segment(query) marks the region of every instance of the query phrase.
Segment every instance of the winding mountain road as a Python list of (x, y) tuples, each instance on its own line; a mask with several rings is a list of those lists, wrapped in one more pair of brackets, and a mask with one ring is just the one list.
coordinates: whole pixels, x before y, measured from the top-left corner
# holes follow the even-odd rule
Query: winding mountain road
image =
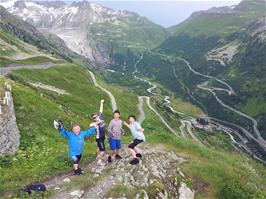
[(139, 105), (140, 117), (139, 121), (141, 121), (141, 122), (145, 119), (145, 115), (143, 109), (143, 100), (145, 99), (148, 106), (150, 110), (152, 110), (158, 117), (162, 122), (169, 130), (170, 131), (175, 135), (178, 135), (178, 133), (173, 129), (172, 128), (165, 120), (152, 106), (150, 102), (150, 97), (146, 96), (139, 96), (139, 103), (140, 101)]
[[(216, 90), (221, 91), (219, 90), (225, 91), (230, 95), (235, 94), (235, 93), (231, 86), (225, 82), (209, 75), (205, 75), (200, 73), (193, 69), (188, 61), (182, 58), (176, 58), (186, 63), (186, 65), (190, 71), (197, 75), (208, 78), (209, 79), (213, 79), (221, 83), (226, 86), (227, 86), (228, 89), (219, 88), (207, 86), (207, 82), (205, 82), (197, 85), (197, 87), (212, 94), (215, 98), (218, 103), (225, 108), (247, 119), (251, 121), (253, 125), (253, 131), (255, 135), (255, 136), (244, 128), (238, 125), (215, 118), (207, 117), (207, 118), (228, 124), (237, 128), (241, 130), (247, 138), (248, 140), (252, 140), (258, 144), (265, 154), (266, 154), (266, 141), (262, 138), (260, 133), (257, 127), (257, 121), (253, 118), (238, 110), (224, 103), (217, 95), (214, 91)], [(248, 152), (255, 158), (259, 160), (265, 164), (265, 160), (263, 160), (255, 155), (247, 146), (243, 144), (243, 148)], [(240, 138), (239, 134), (238, 133), (238, 137), (242, 140), (244, 139)]]
[(111, 106), (113, 111), (117, 110), (117, 105), (116, 100), (113, 94), (109, 91), (98, 84), (94, 74), (90, 71), (88, 71), (91, 76), (93, 82), (95, 86), (96, 87), (103, 91), (104, 92), (108, 95), (111, 101)]
[(186, 126), (187, 127), (187, 131), (190, 136), (191, 136), (193, 140), (197, 142), (198, 144), (202, 144), (202, 142), (196, 137), (192, 131), (192, 125), (190, 121), (182, 120), (181, 119), (182, 126)]
[(226, 86), (228, 89), (219, 88), (213, 87), (213, 89), (225, 91), (230, 95), (234, 94), (235, 96), (235, 92), (231, 86), (227, 83), (215, 77), (208, 75), (203, 74), (193, 69), (188, 61), (182, 58), (178, 57), (176, 58), (184, 62), (189, 69), (191, 71), (195, 74), (209, 79), (212, 79)]

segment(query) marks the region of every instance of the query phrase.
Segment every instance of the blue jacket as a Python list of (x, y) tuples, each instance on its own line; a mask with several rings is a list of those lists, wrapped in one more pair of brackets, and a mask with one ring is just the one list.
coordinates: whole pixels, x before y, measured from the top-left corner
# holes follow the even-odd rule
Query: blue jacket
[(91, 128), (85, 131), (81, 131), (77, 136), (76, 134), (72, 132), (67, 132), (63, 127), (60, 132), (60, 135), (68, 140), (69, 149), (69, 153), (70, 157), (77, 155), (78, 155), (82, 154), (83, 150), (83, 146), (85, 137), (89, 136), (90, 135), (94, 134), (95, 130), (95, 128)]

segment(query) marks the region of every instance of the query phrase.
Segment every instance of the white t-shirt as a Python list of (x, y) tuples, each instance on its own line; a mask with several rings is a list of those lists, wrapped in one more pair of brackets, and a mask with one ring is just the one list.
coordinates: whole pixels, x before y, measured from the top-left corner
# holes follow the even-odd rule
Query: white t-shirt
[(143, 132), (141, 131), (141, 127), (139, 123), (137, 122), (133, 123), (135, 124), (130, 124), (130, 129), (132, 133), (132, 134), (134, 137), (136, 139), (145, 141), (145, 137)]

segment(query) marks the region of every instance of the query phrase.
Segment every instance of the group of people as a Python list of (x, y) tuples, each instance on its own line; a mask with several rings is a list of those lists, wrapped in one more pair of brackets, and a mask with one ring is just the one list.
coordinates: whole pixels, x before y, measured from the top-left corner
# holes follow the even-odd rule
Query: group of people
[(78, 175), (82, 174), (82, 169), (78, 166), (82, 156), (84, 141), (87, 136), (95, 134), (95, 139), (96, 137), (98, 155), (97, 156), (97, 164), (102, 165), (104, 164), (103, 160), (106, 149), (105, 144), (106, 134), (106, 130), (109, 134), (109, 155), (107, 159), (108, 163), (112, 162), (113, 154), (116, 160), (122, 159), (120, 154), (121, 144), (121, 136), (124, 134), (123, 125), (127, 126), (131, 131), (134, 138), (132, 142), (127, 146), (133, 157), (133, 159), (129, 163), (133, 165), (138, 164), (139, 160), (142, 156), (139, 148), (137, 148), (137, 145), (145, 141), (144, 130), (141, 126), (136, 120), (136, 116), (132, 115), (128, 116), (128, 124), (125, 120), (124, 123), (120, 118), (120, 114), (119, 110), (113, 111), (113, 118), (107, 127), (104, 120), (103, 116), (104, 100), (101, 100), (100, 104), (100, 108), (99, 112), (96, 112), (91, 115), (92, 122), (89, 129), (84, 131), (81, 130), (80, 126), (76, 124), (72, 126), (72, 131), (68, 132), (63, 126), (63, 122), (60, 120), (54, 120), (54, 126), (60, 133), (60, 135), (68, 140), (69, 154), (71, 159), (73, 163), (73, 169), (75, 174)]

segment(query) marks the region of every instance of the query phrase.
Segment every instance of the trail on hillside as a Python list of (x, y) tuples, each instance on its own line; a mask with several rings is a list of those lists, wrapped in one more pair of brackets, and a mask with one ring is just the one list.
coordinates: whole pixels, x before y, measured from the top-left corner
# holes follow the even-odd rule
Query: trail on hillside
[(116, 100), (113, 94), (109, 91), (98, 84), (96, 80), (95, 75), (90, 71), (88, 71), (91, 76), (92, 79), (95, 86), (100, 89), (108, 95), (111, 101), (111, 106), (113, 111), (117, 110), (117, 105)]
[(51, 62), (45, 62), (47, 63), (34, 64), (30, 65), (26, 64), (13, 64), (9, 66), (5, 67), (0, 67), (0, 75), (4, 75), (3, 76), (8, 74), (9, 73), (14, 70), (25, 69), (45, 69), (55, 66), (64, 65), (62, 64), (55, 64)]
[(169, 131), (175, 135), (179, 135), (178, 134), (165, 120), (152, 106), (150, 102), (150, 97), (146, 96), (139, 96), (139, 98), (143, 100), (144, 99), (145, 99), (148, 106), (150, 110), (152, 110), (158, 117), (162, 122), (168, 129)]

